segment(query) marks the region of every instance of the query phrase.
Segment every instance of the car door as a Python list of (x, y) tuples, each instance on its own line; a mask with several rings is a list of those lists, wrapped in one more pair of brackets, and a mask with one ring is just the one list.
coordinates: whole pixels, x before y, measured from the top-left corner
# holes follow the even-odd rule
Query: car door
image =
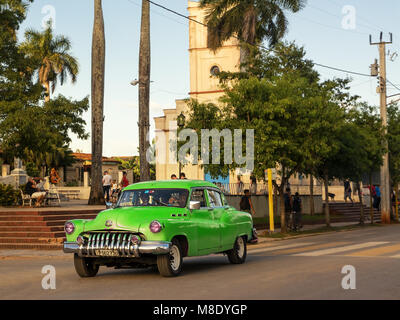
[(230, 226), (230, 219), (228, 220), (226, 219), (228, 214), (227, 215), (226, 209), (223, 198), (219, 190), (211, 188), (207, 188), (207, 193), (211, 209), (212, 207), (213, 218), (214, 222), (213, 223), (218, 230), (220, 247), (225, 245), (227, 241), (228, 237), (227, 233), (228, 233)]
[(220, 241), (219, 229), (215, 225), (213, 215), (213, 208), (210, 207), (208, 201), (206, 191), (204, 188), (194, 188), (191, 192), (191, 196), (190, 201), (199, 201), (201, 207), (197, 210), (192, 210), (191, 215), (193, 221), (197, 230), (197, 244), (198, 250), (200, 254), (206, 254), (213, 251), (215, 249), (219, 247)]

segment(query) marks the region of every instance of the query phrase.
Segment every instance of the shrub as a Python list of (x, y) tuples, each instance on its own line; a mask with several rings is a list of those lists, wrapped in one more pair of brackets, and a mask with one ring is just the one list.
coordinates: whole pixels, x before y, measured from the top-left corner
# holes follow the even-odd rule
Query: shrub
[(19, 202), (21, 197), (20, 192), (20, 191), (15, 189), (10, 185), (8, 185), (0, 184), (0, 206), (10, 206), (17, 205)]

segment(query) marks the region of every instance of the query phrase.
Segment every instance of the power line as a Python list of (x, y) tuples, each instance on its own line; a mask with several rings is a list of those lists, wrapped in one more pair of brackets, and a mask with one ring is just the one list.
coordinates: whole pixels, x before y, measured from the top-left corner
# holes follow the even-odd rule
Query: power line
[[(208, 25), (192, 18), (178, 12), (172, 9), (166, 7), (151, 0), (145, 0), (147, 1), (155, 6), (159, 7), (171, 13), (198, 24), (208, 28)], [(314, 63), (314, 65), (325, 68), (333, 70), (351, 74), (362, 76), (371, 77), (371, 75), (352, 71), (326, 65), (317, 63)], [(270, 51), (272, 50), (261, 45), (257, 45), (246, 42), (247, 44), (264, 49)], [(242, 40), (236, 36), (233, 37), (237, 39), (242, 42)]]
[(389, 84), (390, 84), (399, 91), (400, 91), (400, 88), (396, 85), (392, 83), (389, 79), (386, 79)]

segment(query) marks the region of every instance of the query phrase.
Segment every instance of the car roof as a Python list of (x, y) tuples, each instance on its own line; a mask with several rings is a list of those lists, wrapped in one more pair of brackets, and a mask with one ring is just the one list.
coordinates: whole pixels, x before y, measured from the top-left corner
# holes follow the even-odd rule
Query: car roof
[(216, 188), (217, 186), (210, 182), (202, 180), (165, 180), (163, 181), (153, 181), (141, 182), (129, 185), (124, 190), (150, 189), (153, 188), (180, 188), (189, 189), (195, 187), (212, 187)]

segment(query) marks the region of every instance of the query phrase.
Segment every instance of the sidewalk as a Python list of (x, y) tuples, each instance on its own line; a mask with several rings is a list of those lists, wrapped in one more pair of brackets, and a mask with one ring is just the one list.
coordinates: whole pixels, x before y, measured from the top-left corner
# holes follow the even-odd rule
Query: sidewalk
[[(314, 235), (325, 233), (328, 233), (326, 232), (320, 232), (322, 233), (308, 234), (299, 234), (299, 235), (282, 238), (273, 238), (259, 237), (259, 240), (257, 244), (250, 244), (248, 249), (256, 247), (261, 244), (266, 242), (279, 241), (298, 238)], [(318, 224), (314, 225), (304, 225), (302, 229), (302, 231), (307, 231), (320, 229), (326, 227), (326, 224)], [(360, 223), (356, 222), (339, 222), (335, 223), (331, 223), (331, 227), (357, 226)], [(263, 234), (264, 232), (268, 232), (268, 229), (257, 229), (257, 233), (259, 234)], [(281, 229), (279, 228), (275, 228), (274, 233), (280, 233)]]

